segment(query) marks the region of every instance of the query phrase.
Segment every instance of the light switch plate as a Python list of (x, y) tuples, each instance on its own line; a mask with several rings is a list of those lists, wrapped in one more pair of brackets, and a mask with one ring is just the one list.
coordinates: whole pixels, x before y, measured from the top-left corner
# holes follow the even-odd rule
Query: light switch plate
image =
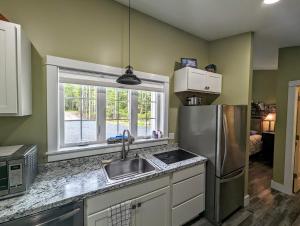
[(169, 133), (169, 137), (168, 135), (169, 139), (175, 139), (175, 133)]

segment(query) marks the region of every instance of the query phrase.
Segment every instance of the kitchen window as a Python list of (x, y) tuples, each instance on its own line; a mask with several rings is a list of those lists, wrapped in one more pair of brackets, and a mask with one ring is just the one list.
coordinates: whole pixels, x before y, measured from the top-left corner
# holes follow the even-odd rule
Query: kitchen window
[[(62, 58), (47, 56), (47, 117), (48, 139), (48, 161), (53, 161), (108, 152), (118, 151), (121, 144), (107, 144), (107, 139), (113, 137), (121, 135), (124, 129), (129, 129), (135, 140), (133, 147), (144, 147), (154, 145), (163, 144), (167, 142), (168, 130), (168, 104), (169, 78), (166, 76), (157, 75), (141, 72), (135, 72), (142, 80), (142, 84), (135, 86), (123, 85), (116, 83), (116, 79), (123, 73), (123, 69)], [(161, 131), (163, 136), (160, 140), (152, 139), (153, 131)]]
[[(151, 91), (150, 87), (144, 87), (150, 90), (143, 90), (141, 86), (139, 91), (133, 86), (126, 88), (112, 87), (116, 85), (113, 79), (110, 84), (97, 81), (87, 82), (88, 77), (93, 80), (96, 75), (88, 73), (66, 70), (61, 70), (60, 75), (59, 90), (60, 121), (59, 119), (60, 129), (60, 148), (80, 146), (84, 146), (92, 144), (101, 144), (106, 143), (107, 139), (112, 137), (121, 136), (125, 129), (129, 129), (136, 140), (151, 138), (153, 131), (163, 131), (162, 124), (163, 118), (159, 109), (164, 109), (160, 100), (163, 93), (156, 91)], [(154, 85), (153, 90), (156, 90)]]

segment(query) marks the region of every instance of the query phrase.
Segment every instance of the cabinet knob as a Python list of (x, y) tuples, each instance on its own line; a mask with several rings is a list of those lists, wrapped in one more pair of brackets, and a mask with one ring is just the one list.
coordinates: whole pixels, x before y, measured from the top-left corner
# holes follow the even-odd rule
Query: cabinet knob
[(209, 86), (205, 86), (205, 89), (208, 90), (211, 88)]
[(136, 209), (136, 205), (132, 205), (131, 209)]
[(139, 203), (138, 202), (137, 207), (141, 207), (141, 203)]

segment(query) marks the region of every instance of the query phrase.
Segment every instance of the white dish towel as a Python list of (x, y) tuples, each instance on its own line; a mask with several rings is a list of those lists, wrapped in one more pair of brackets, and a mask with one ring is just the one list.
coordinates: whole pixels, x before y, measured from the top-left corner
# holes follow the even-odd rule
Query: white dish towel
[(110, 208), (108, 212), (108, 226), (131, 226), (131, 207), (132, 201), (130, 200), (113, 206), (111, 207)]

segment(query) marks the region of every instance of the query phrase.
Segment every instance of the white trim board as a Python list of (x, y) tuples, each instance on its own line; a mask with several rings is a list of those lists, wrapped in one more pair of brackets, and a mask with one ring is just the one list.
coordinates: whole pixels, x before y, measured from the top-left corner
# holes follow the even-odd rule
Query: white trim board
[(288, 85), (288, 96), (287, 113), (286, 136), (285, 150), (284, 177), (284, 183), (282, 184), (272, 180), (271, 183), (271, 187), (274, 189), (287, 194), (293, 194), (293, 179), (294, 159), (296, 131), (297, 113), (298, 90), (300, 86), (300, 79), (295, 81), (290, 81)]
[[(122, 144), (112, 144), (110, 145), (90, 145), (86, 147), (76, 148), (69, 149), (67, 148), (57, 151), (53, 152), (49, 152), (47, 153), (48, 157), (48, 162), (59, 161), (73, 158), (77, 158), (96, 155), (103, 154), (118, 152), (120, 152), (120, 151)], [(164, 138), (166, 139), (151, 140), (147, 141), (139, 141), (135, 143), (130, 146), (131, 150), (141, 148), (143, 148), (155, 146), (168, 144), (168, 138)]]
[[(52, 65), (54, 66), (68, 69), (84, 71), (98, 73), (119, 76), (126, 71), (124, 68), (110, 66), (99, 64), (70, 59), (52, 56), (47, 56), (46, 59), (46, 65)], [(138, 71), (135, 70), (134, 73), (143, 80), (144, 80), (169, 83), (169, 76), (165, 75), (161, 75), (150, 73)]]
[[(88, 150), (84, 147), (80, 147), (81, 151), (75, 148), (67, 152), (59, 147), (59, 141), (60, 137), (59, 130), (59, 95), (59, 86), (58, 88), (59, 80), (59, 68), (90, 72), (101, 74), (106, 74), (118, 77), (124, 72), (124, 68), (114, 67), (98, 64), (51, 56), (47, 56), (46, 59), (47, 87), (47, 123), (48, 161), (54, 161), (71, 158), (87, 156), (91, 155), (108, 153), (112, 151), (117, 151), (116, 148), (108, 145), (104, 146), (99, 145)], [(169, 77), (167, 76), (137, 71), (134, 73), (143, 80), (163, 83), (163, 87), (164, 93), (163, 98), (165, 110), (164, 112), (163, 127), (163, 133), (166, 137), (168, 133), (168, 121), (169, 99)], [(137, 144), (137, 148), (142, 147), (153, 146), (154, 142), (152, 141), (144, 141), (141, 143)], [(161, 141), (163, 140), (155, 142), (157, 143), (156, 145), (168, 143), (168, 141)]]
[(244, 197), (244, 207), (247, 207), (248, 206), (250, 202), (250, 198), (249, 194), (246, 194)]
[(277, 182), (273, 180), (271, 180), (271, 188), (273, 189), (289, 195), (293, 194), (291, 193), (292, 192), (288, 190), (290, 189), (287, 189), (284, 185)]

